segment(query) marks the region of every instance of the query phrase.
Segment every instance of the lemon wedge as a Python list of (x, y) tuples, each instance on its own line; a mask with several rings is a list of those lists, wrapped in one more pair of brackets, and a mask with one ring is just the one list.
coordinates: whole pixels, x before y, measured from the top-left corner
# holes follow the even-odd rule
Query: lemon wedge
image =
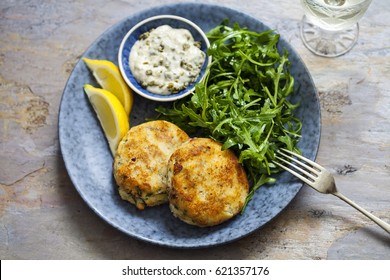
[(123, 107), (121, 103), (115, 95), (108, 91), (104, 89), (92, 87), (94, 86), (87, 84), (84, 86), (84, 90), (88, 97), (90, 102), (94, 109), (96, 113), (104, 132), (106, 138), (108, 142), (112, 155), (114, 156), (119, 143), (123, 136), (128, 132), (129, 128), (129, 121), (128, 116)]
[(83, 58), (83, 60), (89, 69), (92, 73), (99, 85), (104, 89), (114, 94), (119, 100), (122, 104), (128, 116), (130, 114), (133, 104), (133, 93), (127, 85), (120, 73), (119, 69), (113, 62), (106, 60), (95, 60), (87, 58)]

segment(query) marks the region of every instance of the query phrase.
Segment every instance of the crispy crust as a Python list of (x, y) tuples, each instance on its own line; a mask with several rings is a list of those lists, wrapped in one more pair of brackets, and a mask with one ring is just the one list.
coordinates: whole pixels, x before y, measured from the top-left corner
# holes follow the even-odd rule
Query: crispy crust
[(175, 216), (187, 223), (203, 227), (217, 225), (231, 218), (240, 212), (248, 195), (249, 185), (247, 177), (243, 168), (234, 153), (229, 150), (221, 151), (222, 145), (214, 140), (206, 138), (193, 138), (188, 141), (178, 148), (171, 156), (168, 163), (168, 191), (170, 208)]
[(166, 190), (167, 163), (170, 156), (181, 144), (189, 139), (188, 135), (178, 127), (170, 122), (158, 120), (144, 123), (140, 125), (132, 127), (120, 142), (114, 160), (114, 177), (119, 188), (119, 193), (122, 198), (136, 205), (137, 209), (143, 209), (147, 206), (153, 206), (168, 202)]

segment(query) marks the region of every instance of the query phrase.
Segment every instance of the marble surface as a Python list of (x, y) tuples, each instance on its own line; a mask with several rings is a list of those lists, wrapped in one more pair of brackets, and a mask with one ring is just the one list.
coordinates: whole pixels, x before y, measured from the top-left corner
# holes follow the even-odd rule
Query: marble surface
[[(0, 6), (0, 152), (0, 259), (390, 259), (390, 236), (357, 211), (335, 197), (318, 193), (308, 187), (302, 188), (298, 195), (278, 217), (261, 229), (244, 238), (229, 244), (206, 249), (184, 250), (160, 247), (130, 238), (105, 222), (88, 207), (72, 184), (64, 166), (58, 142), (58, 112), (63, 90), (72, 69), (84, 52), (98, 36), (122, 19), (147, 8), (177, 2), (164, 0), (124, 1), (45, 1), (41, 0), (19, 1), (2, 0)], [(385, 0), (375, 0), (360, 23), (360, 38), (351, 52), (335, 59), (317, 57), (304, 48), (299, 36), (299, 24), (303, 13), (298, 1), (282, 1), (248, 0), (244, 6), (238, 1), (201, 1), (226, 6), (254, 16), (276, 30), (296, 49), (309, 69), (319, 92), (322, 112), (322, 135), (317, 161), (333, 173), (340, 191), (363, 207), (390, 223), (390, 10)]]

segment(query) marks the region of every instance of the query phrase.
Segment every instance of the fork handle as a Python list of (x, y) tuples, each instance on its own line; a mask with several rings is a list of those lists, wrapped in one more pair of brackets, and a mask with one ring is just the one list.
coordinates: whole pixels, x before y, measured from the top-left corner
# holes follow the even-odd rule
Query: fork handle
[(372, 214), (361, 207), (354, 202), (349, 199), (342, 194), (336, 191), (337, 192), (331, 193), (336, 196), (350, 205), (356, 209), (369, 218), (377, 224), (382, 228), (388, 233), (390, 233), (390, 225)]

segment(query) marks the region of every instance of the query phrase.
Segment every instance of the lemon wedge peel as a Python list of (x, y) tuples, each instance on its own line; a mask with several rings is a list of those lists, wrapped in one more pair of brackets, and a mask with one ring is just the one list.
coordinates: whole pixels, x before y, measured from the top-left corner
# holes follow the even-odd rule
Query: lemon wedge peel
[(84, 90), (87, 95), (90, 102), (98, 118), (107, 140), (112, 154), (114, 157), (119, 143), (123, 137), (129, 130), (129, 119), (127, 114), (123, 106), (119, 100), (115, 95), (108, 91), (104, 89), (93, 87), (92, 85), (86, 84), (84, 86)]
[(132, 109), (133, 103), (133, 94), (130, 88), (128, 87), (121, 74), (118, 67), (112, 62), (107, 60), (97, 60), (86, 58), (82, 58), (82, 59), (100, 86), (104, 89), (110, 92), (116, 96), (122, 104), (128, 117)]

